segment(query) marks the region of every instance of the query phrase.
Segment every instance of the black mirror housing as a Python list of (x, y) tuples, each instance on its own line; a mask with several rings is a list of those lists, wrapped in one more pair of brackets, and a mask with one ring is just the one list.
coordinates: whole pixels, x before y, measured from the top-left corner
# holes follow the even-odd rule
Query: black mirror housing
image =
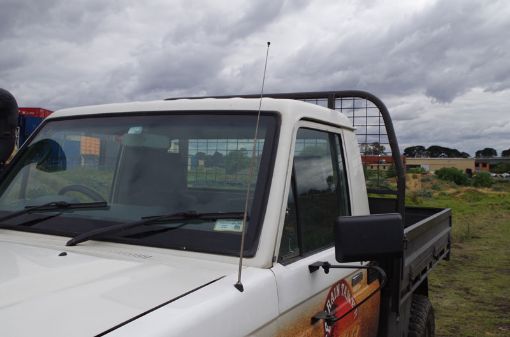
[(28, 160), (23, 165), (27, 165), (31, 163), (36, 163), (36, 169), (46, 172), (57, 172), (66, 170), (67, 164), (66, 156), (62, 148), (56, 141), (49, 139), (44, 139), (32, 144), (27, 148), (25, 156)]
[(402, 218), (399, 213), (390, 213), (361, 216), (341, 216), (337, 218), (335, 225), (335, 249), (336, 261), (341, 262), (376, 261), (384, 258), (401, 256), (403, 252), (404, 232)]

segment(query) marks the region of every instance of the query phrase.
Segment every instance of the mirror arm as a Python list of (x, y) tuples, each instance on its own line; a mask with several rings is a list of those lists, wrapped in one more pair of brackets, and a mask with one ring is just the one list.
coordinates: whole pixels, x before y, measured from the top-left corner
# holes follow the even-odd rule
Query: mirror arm
[(381, 284), (380, 287), (383, 288), (387, 281), (387, 276), (385, 271), (380, 267), (376, 265), (368, 265), (364, 266), (358, 265), (332, 265), (326, 261), (318, 261), (313, 263), (308, 266), (310, 273), (317, 271), (321, 266), (327, 275), (331, 269), (361, 269), (374, 270), (379, 274), (380, 280), (379, 278)]

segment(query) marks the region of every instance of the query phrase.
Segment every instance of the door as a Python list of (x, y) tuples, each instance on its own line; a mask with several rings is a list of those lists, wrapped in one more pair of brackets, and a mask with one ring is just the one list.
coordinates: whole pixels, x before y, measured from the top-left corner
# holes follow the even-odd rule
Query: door
[[(292, 172), (288, 190), (288, 200), (278, 254), (278, 260), (273, 269), (277, 281), (280, 316), (278, 322), (279, 336), (323, 336), (372, 337), (377, 335), (379, 300), (379, 281), (375, 278), (370, 278), (366, 271), (361, 269), (331, 269), (327, 275), (322, 269), (311, 271), (308, 266), (319, 261), (326, 261), (332, 264), (339, 264), (335, 261), (333, 228), (336, 217), (340, 215), (350, 215), (349, 187), (347, 181), (340, 130), (330, 127), (304, 121), (297, 131), (295, 139)], [(320, 319), (319, 313), (328, 314), (335, 318), (336, 322)]]

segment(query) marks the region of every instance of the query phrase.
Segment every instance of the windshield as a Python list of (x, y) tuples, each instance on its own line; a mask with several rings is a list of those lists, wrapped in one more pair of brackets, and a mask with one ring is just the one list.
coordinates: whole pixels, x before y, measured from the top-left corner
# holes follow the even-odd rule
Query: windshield
[[(136, 221), (146, 217), (183, 212), (220, 213), (244, 212), (249, 164), (255, 163), (250, 190), (247, 240), (252, 246), (247, 245), (247, 253), (252, 252), (259, 230), (259, 221), (264, 210), (276, 127), (276, 115), (263, 112), (255, 147), (255, 159), (252, 155), (256, 113), (222, 113), (188, 112), (135, 115), (116, 115), (49, 120), (33, 139), (18, 155), (0, 185), (0, 217), (33, 206), (60, 201), (70, 203), (106, 202), (109, 207), (101, 209), (76, 209), (28, 226), (18, 225), (9, 228), (61, 235), (72, 236), (114, 224)], [(113, 234), (103, 239), (135, 244), (238, 255), (242, 219), (222, 218), (216, 219), (183, 219), (180, 225), (175, 222), (153, 224), (150, 228), (138, 228)], [(178, 227), (178, 230), (166, 231), (164, 226)]]

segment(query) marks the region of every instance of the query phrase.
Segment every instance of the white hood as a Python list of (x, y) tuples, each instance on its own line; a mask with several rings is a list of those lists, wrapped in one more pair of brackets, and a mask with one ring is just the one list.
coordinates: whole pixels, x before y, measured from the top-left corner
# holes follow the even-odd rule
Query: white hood
[[(124, 256), (118, 251), (103, 256), (86, 255), (83, 248), (79, 251), (55, 247), (35, 247), (19, 243), (0, 241), (0, 336), (91, 336), (96, 335), (164, 303), (172, 300), (218, 279), (234, 271), (234, 266), (217, 263), (215, 268), (204, 269), (202, 265), (191, 259), (186, 263), (186, 258), (171, 259), (172, 265), (161, 259), (153, 259), (148, 255), (135, 254), (132, 250)], [(66, 255), (58, 256), (66, 250)]]

